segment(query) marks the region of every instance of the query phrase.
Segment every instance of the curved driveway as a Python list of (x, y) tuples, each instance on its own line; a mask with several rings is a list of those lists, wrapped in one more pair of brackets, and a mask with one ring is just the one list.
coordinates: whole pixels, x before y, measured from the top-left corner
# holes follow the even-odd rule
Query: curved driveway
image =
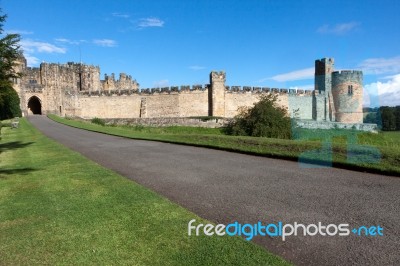
[(255, 223), (259, 221), (266, 223), (276, 222), (309, 224), (313, 223), (332, 224), (349, 223), (351, 228), (366, 225), (381, 225), (384, 229), (384, 236), (364, 237), (354, 235), (346, 236), (315, 237), (306, 236), (288, 237), (285, 242), (278, 238), (256, 237), (254, 241), (271, 251), (299, 265), (400, 265), (400, 178), (391, 177), (331, 168), (316, 169), (302, 168), (295, 162), (258, 157), (209, 149), (147, 141), (133, 140), (86, 131), (59, 124), (43, 116), (31, 116), (28, 120), (46, 135), (96, 162), (121, 174), (153, 190), (199, 215), (216, 223), (230, 223), (236, 221), (243, 223)]

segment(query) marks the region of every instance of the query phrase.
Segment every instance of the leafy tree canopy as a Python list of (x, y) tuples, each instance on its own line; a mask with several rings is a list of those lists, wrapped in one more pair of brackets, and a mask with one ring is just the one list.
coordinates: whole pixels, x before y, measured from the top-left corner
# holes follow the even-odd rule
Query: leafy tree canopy
[(291, 138), (291, 120), (286, 109), (277, 105), (277, 95), (273, 94), (268, 94), (260, 96), (260, 101), (255, 104), (252, 108), (241, 108), (238, 115), (230, 122), (227, 128), (227, 133), (234, 135), (241, 135), (276, 138)]
[[(4, 34), (4, 31), (3, 27), (7, 17), (5, 14), (0, 16), (0, 119), (6, 119), (21, 115), (20, 105), (19, 98), (16, 92), (12, 86), (12, 80), (21, 76), (21, 73), (18, 73), (15, 68), (17, 60), (22, 55), (19, 44), (20, 40), (20, 36), (17, 34)], [(0, 11), (1, 14), (1, 8)]]

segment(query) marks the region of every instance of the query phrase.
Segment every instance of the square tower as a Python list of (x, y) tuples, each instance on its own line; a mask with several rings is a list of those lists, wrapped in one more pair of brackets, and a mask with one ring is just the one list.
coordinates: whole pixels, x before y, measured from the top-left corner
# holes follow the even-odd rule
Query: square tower
[(319, 60), (315, 60), (315, 90), (318, 90), (319, 93), (323, 92), (322, 91), (331, 93), (331, 81), (332, 73), (334, 69), (334, 59), (332, 58), (324, 58)]
[(209, 111), (209, 116), (217, 116), (224, 117), (225, 115), (225, 87), (226, 75), (224, 71), (217, 72), (213, 70), (210, 74), (210, 86), (208, 91)]

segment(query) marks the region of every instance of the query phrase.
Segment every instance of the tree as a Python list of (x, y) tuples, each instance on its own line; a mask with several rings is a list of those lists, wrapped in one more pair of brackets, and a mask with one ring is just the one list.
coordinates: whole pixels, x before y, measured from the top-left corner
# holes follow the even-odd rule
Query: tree
[(16, 72), (16, 68), (15, 68), (17, 60), (21, 56), (21, 52), (19, 44), (20, 40), (20, 35), (16, 34), (5, 34), (4, 36), (4, 31), (3, 27), (7, 17), (7, 15), (0, 15), (0, 35), (5, 37), (0, 38), (0, 119), (6, 119), (11, 118), (17, 116), (21, 116), (21, 112), (20, 107), (19, 98), (12, 86), (12, 80), (21, 77), (21, 73)]
[(244, 135), (261, 137), (280, 138), (291, 138), (291, 120), (286, 109), (277, 105), (277, 95), (273, 94), (267, 94), (260, 96), (260, 101), (255, 104), (252, 108), (241, 108), (238, 115), (230, 122), (227, 128), (227, 133), (233, 135)]
[(394, 108), (385, 106), (380, 108), (381, 115), (382, 121), (382, 130), (387, 131), (391, 131), (396, 130), (396, 119), (394, 111)]
[(396, 130), (400, 130), (400, 106), (396, 106), (395, 109), (394, 113), (395, 117), (396, 125)]
[(0, 88), (0, 120), (9, 119), (15, 117), (19, 117), (21, 116), (20, 103), (19, 97), (17, 93), (13, 88), (12, 86), (8, 86)]
[(375, 112), (369, 112), (365, 117), (363, 123), (371, 123), (376, 124), (377, 122), (377, 113)]

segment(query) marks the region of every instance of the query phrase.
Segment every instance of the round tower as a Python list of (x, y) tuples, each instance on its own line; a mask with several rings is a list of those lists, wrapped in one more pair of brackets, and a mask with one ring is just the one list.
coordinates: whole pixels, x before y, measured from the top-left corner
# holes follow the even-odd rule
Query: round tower
[(351, 123), (363, 123), (363, 112), (362, 108), (363, 98), (363, 75), (362, 71), (346, 70), (336, 71), (332, 73), (332, 93), (336, 112), (335, 116), (336, 118), (336, 122)]

